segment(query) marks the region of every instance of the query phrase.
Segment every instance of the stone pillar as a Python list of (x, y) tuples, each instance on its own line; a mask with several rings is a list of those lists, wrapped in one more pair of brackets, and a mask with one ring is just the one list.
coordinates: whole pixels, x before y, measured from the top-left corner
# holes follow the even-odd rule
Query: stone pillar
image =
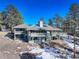
[(16, 35), (14, 33), (14, 40), (16, 40)]
[(51, 39), (50, 31), (47, 31), (47, 36), (48, 40), (52, 40)]
[(16, 36), (15, 32), (16, 34), (15, 29), (13, 29), (14, 34), (13, 37), (14, 35), (14, 40), (16, 40)]
[(28, 39), (27, 37), (28, 41), (31, 40), (31, 33), (32, 32), (28, 31)]

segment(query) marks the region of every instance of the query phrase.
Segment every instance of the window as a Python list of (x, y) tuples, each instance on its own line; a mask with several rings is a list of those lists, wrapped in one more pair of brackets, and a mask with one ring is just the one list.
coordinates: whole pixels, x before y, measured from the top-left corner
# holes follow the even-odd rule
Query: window
[(25, 31), (25, 29), (21, 28), (17, 28), (16, 31)]

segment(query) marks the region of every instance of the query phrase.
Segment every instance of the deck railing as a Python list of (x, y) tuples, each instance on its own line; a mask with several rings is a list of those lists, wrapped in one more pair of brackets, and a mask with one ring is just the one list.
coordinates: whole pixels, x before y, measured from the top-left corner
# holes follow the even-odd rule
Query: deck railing
[(31, 33), (30, 36), (35, 37), (45, 37), (46, 35), (46, 33)]

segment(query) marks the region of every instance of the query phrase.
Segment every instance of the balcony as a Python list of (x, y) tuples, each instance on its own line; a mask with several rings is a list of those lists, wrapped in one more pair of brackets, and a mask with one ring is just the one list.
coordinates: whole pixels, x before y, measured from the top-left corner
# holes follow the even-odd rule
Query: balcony
[(22, 31), (16, 31), (13, 33), (18, 34), (22, 34), (24, 32)]
[(30, 36), (33, 37), (46, 37), (46, 33), (31, 33)]

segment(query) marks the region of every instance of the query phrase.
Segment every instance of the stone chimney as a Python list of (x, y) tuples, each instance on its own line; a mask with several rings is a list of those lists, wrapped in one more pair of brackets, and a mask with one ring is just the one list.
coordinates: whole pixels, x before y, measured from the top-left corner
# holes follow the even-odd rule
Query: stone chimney
[(41, 19), (39, 22), (40, 27), (43, 27), (44, 23), (43, 19), (42, 21)]

